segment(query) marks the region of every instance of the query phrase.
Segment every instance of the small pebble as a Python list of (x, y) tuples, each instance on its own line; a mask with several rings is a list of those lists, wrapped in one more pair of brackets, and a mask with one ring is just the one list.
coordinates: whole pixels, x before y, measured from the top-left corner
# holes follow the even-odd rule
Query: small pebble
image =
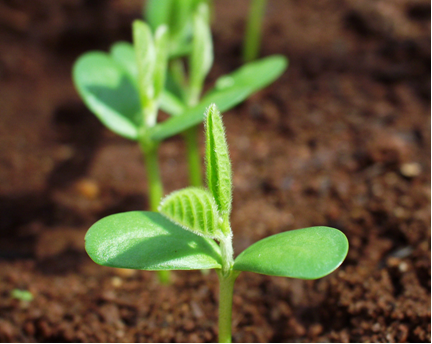
[(123, 282), (121, 278), (117, 276), (113, 276), (115, 277), (112, 277), (111, 281), (112, 285), (116, 288), (119, 288), (122, 284)]
[(126, 278), (134, 276), (136, 274), (136, 270), (131, 269), (115, 268), (114, 269), (115, 274), (121, 277)]
[(403, 164), (400, 168), (400, 173), (404, 176), (408, 178), (412, 178), (417, 176), (420, 175), (421, 171), (421, 166), (419, 163), (413, 162), (411, 163), (407, 163)]
[(100, 191), (99, 187), (97, 183), (89, 179), (82, 179), (76, 183), (75, 187), (78, 193), (86, 198), (91, 200), (95, 199), (99, 196), (100, 192)]

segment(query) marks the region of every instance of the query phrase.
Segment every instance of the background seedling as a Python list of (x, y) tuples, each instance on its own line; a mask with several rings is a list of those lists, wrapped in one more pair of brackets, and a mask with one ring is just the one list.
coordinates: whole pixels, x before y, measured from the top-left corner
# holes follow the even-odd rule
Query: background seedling
[(11, 297), (18, 300), (26, 302), (29, 302), (33, 300), (33, 295), (30, 291), (26, 290), (17, 289), (13, 289), (11, 292)]
[(284, 232), (268, 237), (253, 244), (234, 259), (230, 221), (232, 191), (231, 168), (222, 120), (215, 105), (211, 105), (207, 111), (206, 130), (207, 189), (194, 187), (189, 187), (175, 192), (166, 197), (159, 206), (160, 213), (140, 211), (129, 212), (112, 215), (102, 219), (93, 225), (86, 234), (85, 243), (87, 252), (96, 263), (107, 266), (147, 270), (177, 270), (216, 269), (220, 281), (219, 298), (219, 342), (231, 342), (232, 299), (234, 283), (241, 271), (249, 271), (268, 275), (307, 279), (321, 278), (335, 270), (344, 260), (348, 251), (348, 241), (344, 234), (336, 229), (325, 227), (313, 227)]
[(246, 31), (244, 40), (243, 53), (243, 62), (249, 62), (254, 60), (258, 57), (261, 41), (262, 24), (267, 2), (266, 0), (251, 0), (250, 8), (246, 26)]
[[(149, 23), (154, 27), (162, 23), (167, 25), (170, 33), (170, 58), (167, 76), (166, 91), (161, 98), (161, 109), (173, 116), (181, 116), (194, 109), (199, 104), (199, 109), (196, 113), (200, 118), (204, 110), (211, 102), (215, 102), (224, 111), (230, 108), (272, 82), (282, 74), (288, 64), (283, 56), (275, 56), (265, 63), (245, 66), (241, 74), (250, 74), (245, 79), (239, 78), (222, 77), (216, 84), (215, 90), (201, 98), (204, 81), (213, 63), (213, 46), (209, 20), (209, 1), (197, 0), (154, 0), (148, 2), (146, 16)], [(201, 163), (198, 146), (198, 127), (194, 125), (181, 132), (185, 138), (189, 173), (190, 184), (194, 186), (202, 186)], [(251, 78), (255, 78), (253, 86), (249, 84)], [(259, 78), (265, 74), (264, 80)], [(187, 69), (184, 63), (187, 59)], [(211, 95), (210, 99), (205, 97)], [(220, 91), (225, 89), (225, 93)]]

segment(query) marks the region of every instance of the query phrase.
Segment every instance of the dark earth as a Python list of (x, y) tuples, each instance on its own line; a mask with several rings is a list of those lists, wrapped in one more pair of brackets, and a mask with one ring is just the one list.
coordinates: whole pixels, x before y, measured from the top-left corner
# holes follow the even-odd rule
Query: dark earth
[[(226, 113), (224, 118), (233, 165), (234, 195), (232, 222), (236, 254), (257, 240), (283, 231), (315, 225), (333, 226), (343, 231), (351, 242), (348, 257), (339, 269), (321, 280), (307, 281), (242, 273), (235, 286), (233, 313), (233, 341), (238, 342), (431, 342), (430, 165), (430, 2), (425, 0), (269, 0), (261, 55), (283, 54), (290, 58), (290, 68), (277, 82)], [(114, 41), (131, 39), (130, 21), (141, 16), (141, 0), (0, 0), (0, 342), (213, 342), (217, 340), (217, 275), (213, 272), (206, 276), (199, 271), (173, 272), (173, 284), (161, 287), (154, 273), (101, 267), (92, 262), (84, 250), (84, 233), (95, 221), (108, 214), (148, 208), (145, 172), (138, 146), (106, 130), (81, 102), (71, 82), (71, 65), (80, 54), (91, 49), (107, 50)], [(248, 1), (215, 1), (214, 23), (215, 62), (207, 82), (209, 87), (217, 77), (242, 65), (240, 55)], [(160, 159), (166, 193), (188, 185), (183, 138), (177, 136), (161, 144)], [(35, 298), (29, 302), (11, 298), (13, 289), (29, 290)]]

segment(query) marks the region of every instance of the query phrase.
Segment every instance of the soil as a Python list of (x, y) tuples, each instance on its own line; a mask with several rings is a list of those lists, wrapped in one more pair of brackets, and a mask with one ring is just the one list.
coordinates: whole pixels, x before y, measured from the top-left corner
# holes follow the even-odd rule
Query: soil
[[(290, 58), (290, 69), (276, 82), (224, 115), (234, 172), (234, 201), (232, 219), (236, 254), (255, 241), (282, 231), (323, 224), (341, 229), (351, 242), (347, 259), (337, 271), (320, 280), (306, 281), (242, 273), (236, 282), (233, 309), (233, 341), (238, 342), (431, 342), (430, 144), (430, 2), (423, 0), (345, 0), (299, 1), (271, 0), (268, 4), (261, 55), (284, 54)], [(71, 82), (72, 61), (89, 49), (107, 50), (115, 40), (130, 40), (130, 22), (141, 15), (141, 1), (35, 0), (1, 0), (0, 13), (0, 342), (212, 342), (217, 340), (217, 274), (204, 275), (199, 271), (173, 272), (173, 284), (161, 287), (152, 272), (109, 269), (94, 264), (84, 251), (83, 238), (90, 225), (103, 216), (122, 211), (148, 209), (145, 174), (138, 146), (107, 131), (80, 101)], [(215, 1), (214, 31), (215, 59), (208, 86), (219, 76), (241, 66), (240, 52), (248, 1), (238, 0), (229, 3)], [(184, 144), (179, 136), (163, 143), (159, 154), (166, 193), (187, 186)], [(35, 298), (29, 302), (10, 298), (12, 289), (29, 290)]]

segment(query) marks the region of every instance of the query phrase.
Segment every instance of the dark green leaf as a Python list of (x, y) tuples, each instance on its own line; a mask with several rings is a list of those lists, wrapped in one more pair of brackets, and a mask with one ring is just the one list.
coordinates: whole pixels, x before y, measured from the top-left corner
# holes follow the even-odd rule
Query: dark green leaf
[(174, 222), (199, 235), (211, 238), (220, 238), (222, 233), (219, 233), (218, 226), (219, 215), (217, 210), (217, 206), (213, 197), (210, 192), (203, 188), (189, 187), (172, 193), (163, 199), (159, 207), (158, 211)]
[(345, 235), (337, 229), (326, 227), (313, 227), (302, 229), (294, 230), (274, 235), (257, 242), (249, 247), (236, 258), (234, 265), (234, 270), (245, 271), (249, 271), (269, 275), (306, 279), (315, 279), (320, 278), (334, 271), (342, 263), (346, 256), (348, 251), (348, 241)]
[(188, 109), (181, 115), (173, 117), (161, 123), (150, 129), (150, 135), (153, 140), (162, 140), (180, 133), (189, 128), (202, 122), (204, 118), (204, 114), (207, 108), (211, 103), (215, 103), (220, 110), (220, 111), (224, 111), (233, 107), (246, 98), (244, 97), (250, 91), (247, 89), (237, 89), (231, 90), (218, 92), (212, 95), (206, 97), (195, 107)]
[(86, 250), (92, 260), (101, 265), (113, 267), (147, 270), (187, 270), (221, 268), (220, 250), (216, 243), (211, 239), (204, 238), (184, 229), (170, 221), (161, 214), (153, 212), (135, 211), (107, 216), (96, 223), (90, 228), (85, 237), (85, 244)]
[(83, 100), (88, 107), (100, 120), (104, 125), (114, 132), (129, 139), (136, 140), (138, 135), (138, 128), (140, 125), (140, 105), (138, 93), (136, 88), (126, 72), (106, 53), (93, 51), (82, 55), (76, 62), (73, 69), (73, 80), (78, 91)]
[(225, 133), (224, 127), (222, 122), (222, 118), (216, 106), (213, 104), (207, 109), (206, 120), (206, 157), (207, 185), (215, 200), (222, 217), (228, 221), (231, 210), (232, 194), (232, 178), (231, 165)]

